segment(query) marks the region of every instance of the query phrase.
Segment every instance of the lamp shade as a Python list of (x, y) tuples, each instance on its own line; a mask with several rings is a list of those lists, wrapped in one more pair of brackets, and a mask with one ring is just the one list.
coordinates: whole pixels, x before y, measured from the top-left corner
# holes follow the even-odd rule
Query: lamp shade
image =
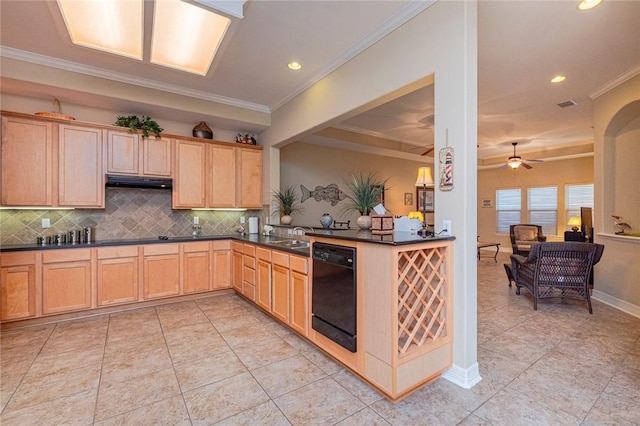
[(567, 225), (570, 226), (572, 226), (572, 231), (576, 233), (581, 225), (581, 218), (577, 216), (572, 216), (574, 217), (570, 217), (570, 218)]
[(420, 167), (418, 170), (418, 177), (416, 181), (416, 186), (433, 186), (434, 182), (432, 174), (431, 167)]

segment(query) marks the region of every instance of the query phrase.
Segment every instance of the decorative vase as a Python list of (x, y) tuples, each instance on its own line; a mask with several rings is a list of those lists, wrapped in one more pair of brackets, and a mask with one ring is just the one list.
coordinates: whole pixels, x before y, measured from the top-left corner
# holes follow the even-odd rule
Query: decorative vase
[(212, 131), (204, 121), (202, 121), (196, 125), (193, 129), (192, 133), (194, 137), (200, 138), (213, 139), (213, 133)]
[(371, 228), (371, 217), (368, 215), (363, 215), (358, 217), (356, 222), (359, 228), (365, 230), (367, 230)]
[(283, 215), (280, 219), (281, 224), (286, 225), (290, 225), (292, 222), (292, 217), (289, 215)]
[(324, 229), (325, 228), (330, 228), (333, 222), (333, 219), (331, 215), (327, 213), (324, 213), (320, 218), (320, 222)]

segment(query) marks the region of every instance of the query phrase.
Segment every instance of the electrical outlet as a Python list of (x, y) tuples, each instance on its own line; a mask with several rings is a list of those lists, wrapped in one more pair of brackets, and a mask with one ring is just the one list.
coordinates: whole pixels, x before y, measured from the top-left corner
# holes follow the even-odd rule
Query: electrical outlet
[(451, 224), (451, 220), (443, 220), (443, 235), (451, 236), (452, 234)]
[(245, 217), (243, 216), (240, 217), (240, 222), (241, 224), (245, 224)]
[(49, 218), (43, 218), (41, 222), (41, 225), (43, 229), (46, 229), (51, 227), (50, 220)]
[(193, 219), (193, 223), (194, 225), (198, 225), (200, 223), (199, 221), (199, 217), (197, 216), (196, 215)]

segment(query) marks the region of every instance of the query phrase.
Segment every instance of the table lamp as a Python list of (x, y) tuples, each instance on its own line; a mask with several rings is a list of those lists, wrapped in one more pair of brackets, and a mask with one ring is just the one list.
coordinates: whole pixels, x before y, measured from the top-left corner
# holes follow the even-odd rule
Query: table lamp
[(423, 228), (419, 231), (419, 235), (423, 237), (427, 237), (430, 233), (427, 229), (426, 218), (426, 190), (427, 186), (431, 187), (434, 186), (434, 182), (432, 174), (431, 167), (420, 167), (418, 170), (418, 177), (415, 185), (418, 187), (423, 186), (424, 192), (422, 199), (422, 211), (424, 215), (423, 224)]
[(567, 225), (570, 226), (572, 226), (572, 228), (571, 228), (573, 232), (578, 232), (579, 228), (581, 225), (581, 218), (577, 216), (572, 216), (574, 217), (570, 217), (570, 218)]

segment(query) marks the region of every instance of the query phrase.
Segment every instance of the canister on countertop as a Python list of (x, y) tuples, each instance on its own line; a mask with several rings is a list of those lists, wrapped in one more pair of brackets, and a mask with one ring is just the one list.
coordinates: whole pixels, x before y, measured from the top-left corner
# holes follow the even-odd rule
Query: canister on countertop
[(258, 219), (257, 217), (250, 217), (248, 221), (249, 223), (249, 234), (258, 234), (259, 232)]
[(82, 230), (84, 231), (84, 235), (83, 242), (86, 243), (90, 243), (95, 241), (95, 232), (94, 228), (90, 227), (86, 227)]

